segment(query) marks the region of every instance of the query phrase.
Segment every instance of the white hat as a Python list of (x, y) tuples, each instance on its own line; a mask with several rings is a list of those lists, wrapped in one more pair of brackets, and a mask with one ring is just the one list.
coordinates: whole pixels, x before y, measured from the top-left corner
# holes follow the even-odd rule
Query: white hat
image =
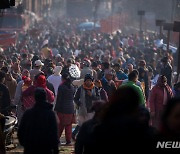
[(56, 66), (54, 69), (54, 75), (60, 75), (61, 71), (62, 71), (62, 67), (60, 66)]
[(42, 47), (48, 44), (49, 42), (47, 39), (43, 41)]
[(41, 62), (41, 60), (36, 60), (34, 64), (36, 65), (34, 66), (44, 66), (44, 63)]
[(61, 57), (61, 56), (62, 55), (58, 54), (55, 56), (56, 58)]

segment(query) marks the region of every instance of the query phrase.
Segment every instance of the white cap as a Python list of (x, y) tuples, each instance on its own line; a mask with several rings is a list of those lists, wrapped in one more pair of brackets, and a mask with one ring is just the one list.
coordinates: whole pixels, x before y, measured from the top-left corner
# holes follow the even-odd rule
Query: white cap
[(61, 56), (62, 55), (58, 54), (55, 56), (56, 58), (61, 57)]
[(41, 62), (41, 60), (36, 60), (34, 64), (36, 65), (34, 66), (44, 66), (44, 63)]

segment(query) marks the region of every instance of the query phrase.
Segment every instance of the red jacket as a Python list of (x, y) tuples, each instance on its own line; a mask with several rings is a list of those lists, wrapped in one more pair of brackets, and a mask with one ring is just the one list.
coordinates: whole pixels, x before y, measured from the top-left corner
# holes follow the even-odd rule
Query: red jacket
[[(31, 86), (25, 90), (22, 94), (22, 101), (23, 105), (25, 108), (26, 109), (33, 107), (33, 106), (35, 102), (34, 98), (34, 94), (36, 87), (37, 86)], [(52, 104), (54, 101), (54, 95), (52, 91), (51, 91), (47, 88), (45, 88), (47, 95), (47, 101)]]
[[(153, 87), (150, 93), (149, 103), (149, 107), (151, 112), (155, 112), (155, 113), (163, 110), (164, 104), (163, 105), (164, 93), (164, 89), (161, 87), (157, 85)], [(168, 100), (173, 97), (173, 93), (170, 87), (168, 85), (167, 88), (169, 95), (168, 93), (168, 98), (167, 98)]]

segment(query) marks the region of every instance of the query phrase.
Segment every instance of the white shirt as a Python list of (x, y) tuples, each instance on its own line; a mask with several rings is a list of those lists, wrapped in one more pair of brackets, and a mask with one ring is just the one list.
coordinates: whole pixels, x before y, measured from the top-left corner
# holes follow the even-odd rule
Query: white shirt
[(51, 75), (47, 78), (48, 82), (52, 83), (53, 86), (55, 91), (55, 95), (57, 96), (58, 90), (59, 85), (62, 83), (61, 75), (53, 75), (55, 74)]

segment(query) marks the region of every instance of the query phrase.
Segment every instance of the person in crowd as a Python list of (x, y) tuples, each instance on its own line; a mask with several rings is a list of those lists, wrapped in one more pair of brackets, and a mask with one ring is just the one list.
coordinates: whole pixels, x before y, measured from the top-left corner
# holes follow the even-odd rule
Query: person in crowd
[(151, 152), (153, 143), (153, 139), (154, 135), (153, 132), (149, 131), (149, 126), (145, 127), (141, 120), (139, 118), (140, 112), (139, 108), (141, 105), (141, 100), (138, 93), (134, 88), (127, 86), (122, 86), (114, 93), (110, 100), (110, 103), (106, 104), (105, 108), (101, 114), (101, 122), (95, 126), (94, 130), (91, 136), (92, 136), (93, 140), (89, 146), (89, 150), (86, 154), (95, 152), (96, 153), (120, 153), (121, 151), (132, 152), (142, 153), (147, 152)]
[(54, 95), (52, 91), (51, 91), (47, 88), (45, 75), (42, 75), (41, 73), (37, 75), (36, 75), (34, 79), (33, 85), (26, 89), (22, 94), (22, 101), (23, 101), (22, 103), (24, 110), (31, 108), (32, 108), (35, 102), (34, 99), (34, 93), (36, 88), (39, 87), (44, 88), (47, 94), (47, 101), (52, 104), (54, 101)]
[(74, 102), (73, 104), (74, 98), (74, 89), (71, 83), (71, 80), (68, 74), (62, 74), (62, 84), (59, 86), (57, 95), (57, 99), (55, 107), (54, 111), (55, 110), (59, 119), (59, 137), (61, 137), (63, 131), (65, 128), (66, 145), (70, 145), (71, 144), (72, 132), (72, 124), (74, 121), (75, 115)]
[(44, 73), (40, 70), (43, 68), (41, 67), (45, 65), (40, 61), (42, 60), (36, 60), (34, 64), (34, 68), (30, 71), (30, 77), (32, 81), (34, 81), (34, 77), (40, 73)]
[(22, 100), (21, 102), (22, 92), (24, 90), (28, 88), (26, 87), (29, 87), (29, 83), (28, 82), (28, 86), (24, 83), (24, 80), (27, 78), (31, 79), (30, 78), (30, 72), (26, 69), (25, 68), (22, 72), (22, 79), (17, 85), (15, 95), (13, 102), (14, 105), (17, 105), (17, 113), (18, 123), (20, 122), (22, 115), (24, 112), (24, 110), (22, 108)]
[(98, 88), (96, 87), (95, 86), (93, 82), (94, 81), (93, 77), (89, 74), (86, 74), (84, 80), (84, 84), (78, 88), (74, 98), (75, 104), (77, 105), (78, 109), (78, 124), (74, 132), (73, 133), (73, 137), (74, 139), (79, 130), (80, 126), (86, 121), (90, 119), (94, 116), (94, 112), (91, 109), (93, 104), (94, 103), (92, 102), (100, 99), (100, 96)]
[(55, 72), (47, 78), (48, 82), (52, 83), (55, 91), (55, 97), (57, 97), (58, 88), (59, 86), (62, 82), (61, 75), (62, 67), (60, 66), (56, 66), (53, 72)]
[(165, 139), (167, 141), (179, 141), (180, 139), (180, 98), (173, 98), (169, 100), (165, 106), (165, 107), (162, 114), (159, 130), (159, 134), (162, 138), (160, 139)]
[(98, 101), (94, 102), (94, 103), (91, 109), (91, 110), (95, 112), (95, 114), (93, 118), (83, 123), (82, 127), (81, 127), (79, 132), (77, 136), (77, 138), (75, 144), (75, 154), (79, 154), (90, 153), (91, 149), (93, 151), (91, 152), (94, 153), (94, 149), (92, 149), (91, 148), (91, 142), (93, 142), (93, 136), (92, 136), (94, 129), (95, 128), (98, 123), (99, 125), (100, 120), (99, 116), (103, 109), (105, 105), (105, 102), (103, 101)]
[[(178, 147), (176, 148), (156, 148), (154, 151), (154, 153), (179, 153), (179, 149), (180, 133), (180, 99), (178, 98), (172, 98), (174, 99), (170, 99), (165, 106), (165, 107), (162, 114), (160, 122), (160, 125), (158, 129), (158, 133), (156, 135), (155, 142), (154, 146), (157, 147), (157, 144), (158, 142), (163, 143), (163, 142), (168, 143), (169, 141), (172, 142), (174, 146), (172, 147)], [(176, 143), (174, 145), (173, 141), (174, 142)]]
[(116, 75), (119, 81), (120, 80), (124, 80), (128, 78), (128, 77), (120, 68), (120, 64), (116, 63), (115, 65), (114, 63), (114, 70), (116, 71)]
[(108, 102), (108, 96), (106, 92), (102, 87), (101, 81), (99, 80), (95, 80), (95, 85), (99, 90), (101, 100), (104, 100), (102, 101)]
[[(141, 83), (138, 79), (136, 82), (137, 87), (138, 86), (143, 90)], [(138, 76), (139, 79), (139, 73), (135, 68), (132, 72), (136, 73)], [(126, 79), (124, 80), (123, 80), (122, 84), (124, 84), (128, 82), (130, 80)], [(131, 73), (130, 71), (129, 74)]]
[(174, 83), (174, 87), (173, 91), (174, 97), (180, 97), (180, 82), (179, 82), (175, 84)]
[(97, 77), (97, 75), (96, 71), (90, 68), (91, 64), (91, 61), (87, 59), (84, 59), (83, 64), (83, 69), (81, 70), (81, 74), (80, 79), (84, 78), (86, 74), (91, 74), (94, 78), (95, 80)]
[(46, 40), (42, 43), (44, 43), (42, 49), (41, 48), (41, 53), (42, 59), (52, 59), (53, 55), (52, 51), (48, 46), (48, 40)]
[(112, 69), (106, 69), (104, 72), (104, 76), (101, 81), (103, 89), (105, 90), (107, 94), (109, 99), (111, 98), (112, 94), (116, 89), (116, 86), (114, 81), (113, 80), (113, 73)]
[(69, 74), (69, 68), (73, 63), (73, 61), (70, 57), (66, 62), (66, 66), (65, 64), (62, 70), (61, 74)]
[(104, 73), (106, 69), (110, 69), (110, 65), (109, 62), (102, 62), (101, 65), (101, 72), (98, 77), (99, 80), (100, 78), (100, 80), (104, 77)]
[(52, 105), (48, 103), (46, 98), (47, 98), (45, 89), (43, 88), (36, 88), (34, 95), (36, 103), (32, 109), (26, 111), (23, 116), (20, 124), (18, 130), (18, 138), (20, 143), (24, 148), (24, 153), (27, 154), (37, 154), (41, 153), (48, 154), (57, 154), (59, 153), (58, 144), (59, 146), (58, 132), (57, 121), (55, 113), (52, 110)]
[(1, 71), (0, 72), (0, 113), (6, 115), (8, 115), (8, 113), (7, 109), (10, 105), (11, 103), (10, 94), (8, 89), (6, 85), (4, 84), (5, 80), (5, 73)]
[(143, 85), (142, 88), (144, 87), (144, 91), (146, 99), (147, 101), (149, 94), (149, 85), (148, 74), (148, 70), (146, 66), (146, 61), (145, 60), (141, 60), (139, 63), (139, 69), (138, 67), (139, 76), (139, 80), (142, 84)]
[(101, 73), (102, 70), (100, 69), (98, 63), (94, 61), (93, 61), (91, 65), (92, 69), (96, 71), (97, 75), (97, 78), (98, 80)]
[(161, 71), (160, 69), (160, 74), (165, 76), (167, 79), (167, 83), (171, 88), (172, 84), (172, 66), (170, 65), (168, 57), (163, 57), (161, 60), (162, 64)]
[(146, 102), (145, 99), (142, 89), (138, 86), (137, 87), (136, 83), (138, 79), (138, 74), (134, 71), (132, 72), (128, 75), (128, 82), (122, 85), (122, 86), (131, 87), (137, 92), (138, 96), (140, 99), (140, 103), (143, 107), (144, 106)]
[(161, 115), (163, 111), (164, 106), (166, 105), (167, 101), (173, 97), (173, 93), (171, 89), (167, 83), (167, 78), (163, 75), (161, 75), (158, 79), (158, 80), (157, 84), (153, 87), (150, 93), (149, 102), (149, 106), (151, 114), (152, 121), (152, 125), (157, 128), (159, 127), (160, 119)]
[(5, 79), (5, 85), (8, 87), (10, 95), (11, 100), (13, 101), (14, 98), (17, 85), (17, 83), (15, 79), (13, 78), (11, 73), (10, 72), (8, 73), (7, 71)]
[(4, 127), (5, 125), (5, 116), (4, 115), (0, 113), (0, 154), (6, 154), (5, 143)]

